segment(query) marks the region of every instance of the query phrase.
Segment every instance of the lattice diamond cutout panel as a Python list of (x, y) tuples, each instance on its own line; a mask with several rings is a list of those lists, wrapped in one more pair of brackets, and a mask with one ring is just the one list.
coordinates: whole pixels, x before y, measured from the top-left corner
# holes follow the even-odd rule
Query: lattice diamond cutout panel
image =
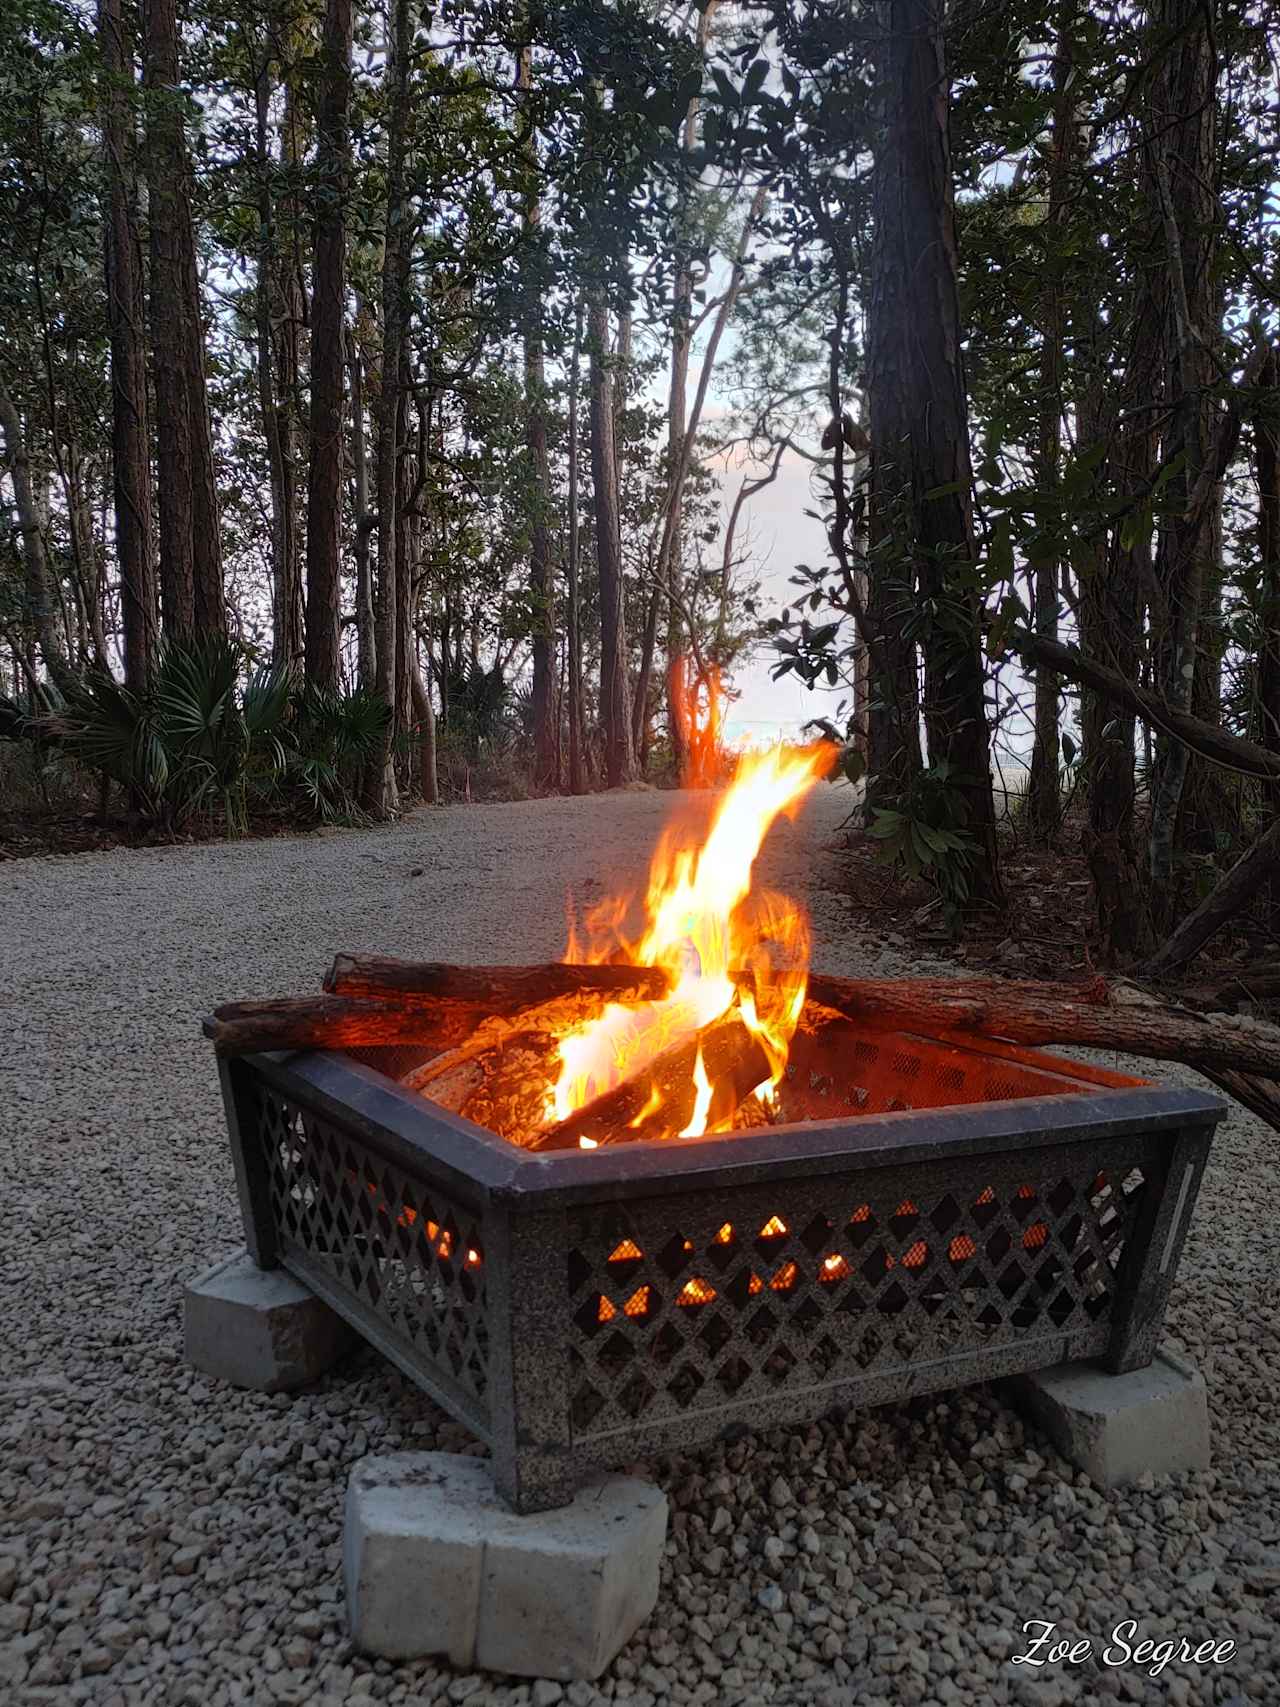
[(1117, 1295), (1116, 1268), (1147, 1185), (1136, 1157), (1106, 1167), (1047, 1172), (1002, 1158), (987, 1164), (990, 1182), (940, 1181), (936, 1170), (894, 1169), (717, 1194), (654, 1199), (574, 1214), (568, 1268), (573, 1379), (572, 1418), (575, 1437), (659, 1421), (781, 1390), (790, 1381), (807, 1388), (1057, 1334), (1085, 1333), (1107, 1320)]
[(489, 1377), (483, 1237), (477, 1218), (436, 1188), (416, 1181), (310, 1111), (302, 1109), (258, 1082), (252, 1088), (254, 1131), (245, 1138), (261, 1145), (269, 1176), (271, 1214), (283, 1245), (304, 1253), (444, 1376), (483, 1403)]
[(1077, 1094), (1091, 1084), (1132, 1085), (1139, 1082), (1092, 1066), (1087, 1068), (1005, 1044), (997, 1050), (976, 1037), (943, 1041), (906, 1032), (862, 1031), (854, 1022), (830, 1019), (815, 1029), (803, 1023), (794, 1040), (786, 1075), (778, 1090), (784, 1119), (823, 1119), (965, 1105), (1040, 1096)]

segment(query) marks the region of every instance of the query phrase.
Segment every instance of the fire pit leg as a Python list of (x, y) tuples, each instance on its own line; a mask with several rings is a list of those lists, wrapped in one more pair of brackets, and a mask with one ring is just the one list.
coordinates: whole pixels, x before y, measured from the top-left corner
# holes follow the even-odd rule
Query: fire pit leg
[(581, 1476), (574, 1473), (569, 1403), (571, 1384), (567, 1345), (557, 1329), (564, 1312), (563, 1264), (568, 1232), (563, 1210), (538, 1211), (508, 1210), (493, 1215), (489, 1236), (496, 1260), (492, 1269), (503, 1278), (491, 1285), (490, 1306), (492, 1323), (491, 1378), (496, 1391), (510, 1393), (512, 1401), (496, 1411), (492, 1426), (493, 1476), (498, 1491), (517, 1514), (547, 1511), (570, 1504)]

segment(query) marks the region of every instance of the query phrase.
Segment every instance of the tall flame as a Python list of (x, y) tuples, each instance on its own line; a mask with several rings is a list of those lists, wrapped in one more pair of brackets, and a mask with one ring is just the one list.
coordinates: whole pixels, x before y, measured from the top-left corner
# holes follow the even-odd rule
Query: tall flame
[[(779, 814), (793, 814), (815, 781), (830, 768), (835, 749), (824, 743), (803, 749), (781, 748), (742, 757), (702, 847), (686, 844), (677, 832), (667, 832), (653, 860), (646, 891), (647, 926), (637, 944), (624, 943), (620, 927), (626, 903), (607, 903), (589, 920), (593, 939), (585, 958), (599, 960), (621, 947), (631, 963), (665, 968), (672, 985), (667, 998), (633, 1007), (610, 1003), (599, 1017), (559, 1040), (560, 1074), (548, 1097), (547, 1120), (562, 1120), (623, 1081), (640, 1077), (661, 1053), (699, 1033), (736, 1005), (744, 1024), (756, 1035), (771, 1069), (757, 1093), (767, 1099), (785, 1071), (788, 1047), (805, 1000), (809, 943), (807, 920), (794, 902), (769, 892), (751, 893), (752, 870), (764, 838)], [(671, 1122), (664, 1136), (699, 1136), (708, 1130), (714, 1088), (699, 1050), (693, 1075), (694, 1111), (686, 1126)], [(653, 1119), (660, 1109), (661, 1093), (654, 1083), (643, 1118)], [(733, 972), (752, 972), (754, 989), (734, 982)]]

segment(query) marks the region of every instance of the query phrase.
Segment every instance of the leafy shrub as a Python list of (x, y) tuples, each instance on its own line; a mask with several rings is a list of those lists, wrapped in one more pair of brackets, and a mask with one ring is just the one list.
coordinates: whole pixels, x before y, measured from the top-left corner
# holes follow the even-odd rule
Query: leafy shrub
[(192, 646), (168, 645), (162, 652), (146, 693), (138, 696), (103, 672), (85, 674), (66, 694), (64, 704), (31, 721), (31, 732), (58, 745), (84, 767), (114, 779), (141, 813), (174, 831), (196, 818), (220, 810), (228, 837), (247, 830), (250, 798), (267, 807), (300, 802), (323, 821), (360, 817), (354, 798), (361, 764), (378, 745), (390, 711), (366, 694), (327, 694), (295, 687), (286, 671), (273, 667), (252, 669), (244, 679), (245, 656), (229, 641), (219, 640)]
[(918, 773), (892, 807), (875, 809), (867, 832), (879, 841), (878, 857), (897, 865), (911, 878), (925, 878), (937, 889), (948, 923), (954, 926), (970, 896), (969, 874), (981, 844), (967, 831), (968, 806), (964, 793), (957, 785), (957, 775), (946, 761), (939, 761)]

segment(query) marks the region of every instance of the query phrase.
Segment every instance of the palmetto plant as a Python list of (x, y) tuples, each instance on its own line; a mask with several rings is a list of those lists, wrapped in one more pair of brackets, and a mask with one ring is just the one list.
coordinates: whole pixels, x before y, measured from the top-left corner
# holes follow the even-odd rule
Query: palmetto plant
[(104, 673), (89, 673), (69, 690), (64, 706), (43, 724), (80, 763), (117, 781), (140, 811), (172, 828), (220, 807), (229, 836), (247, 829), (249, 794), (263, 802), (300, 794), (323, 820), (354, 814), (354, 770), (373, 747), (387, 716), (386, 707), (363, 694), (335, 695), (295, 689), (287, 672), (273, 667), (254, 668), (242, 682), (245, 657), (230, 641), (217, 640), (194, 646), (166, 646), (145, 695), (136, 695)]
[(359, 776), (367, 761), (380, 751), (389, 713), (386, 703), (365, 692), (339, 694), (309, 686), (296, 697), (294, 720), (290, 727), (290, 743), (280, 770), (290, 786), (299, 791), (323, 822), (360, 817), (355, 801)]

